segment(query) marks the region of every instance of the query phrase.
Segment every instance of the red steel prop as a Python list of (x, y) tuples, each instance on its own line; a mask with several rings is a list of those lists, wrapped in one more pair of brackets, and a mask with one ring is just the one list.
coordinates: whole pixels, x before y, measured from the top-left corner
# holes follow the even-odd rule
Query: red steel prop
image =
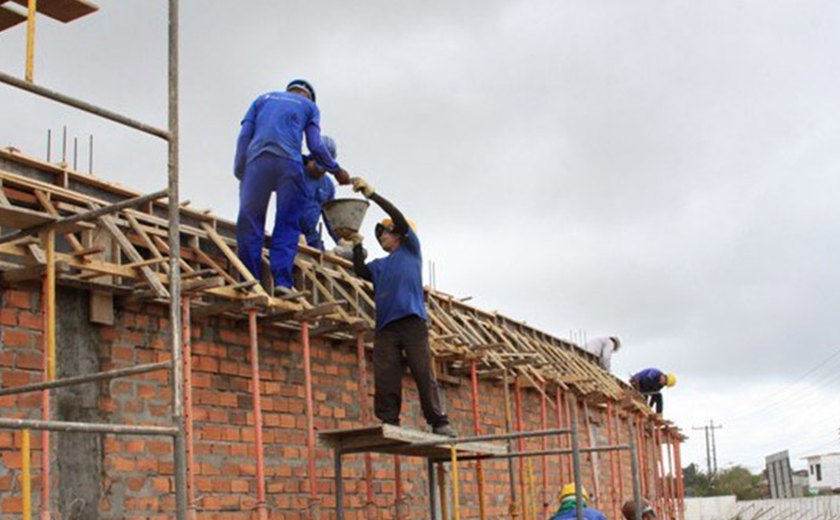
[[(471, 382), (472, 408), (474, 428), (474, 434), (477, 436), (481, 435), (481, 430), (479, 418), (479, 399), (478, 386), (477, 363), (472, 359), (470, 367)], [(478, 493), (479, 514), (480, 520), (486, 520), (486, 514), (484, 496), (484, 474), (481, 460), (477, 460), (476, 465)]]
[[(370, 420), (370, 409), (368, 405), (367, 365), (365, 349), (364, 331), (358, 333), (357, 338), (357, 353), (359, 373), (359, 387), (361, 395), (360, 412), (360, 418), (363, 424), (367, 425)], [(372, 457), (370, 453), (365, 453), (364, 457), (365, 475), (365, 506), (368, 518), (374, 518), (375, 513), (373, 509), (374, 504), (373, 493), (373, 484)]]
[(262, 429), (263, 424), (261, 411), (260, 388), (259, 357), (257, 320), (256, 309), (252, 309), (248, 311), (249, 327), (250, 349), (252, 380), (253, 409), (254, 417), (256, 462), (257, 496), (257, 510), (259, 520), (268, 520), (268, 515), (266, 496), (264, 462), (264, 447)]
[(194, 436), (193, 421), (192, 370), (191, 353), (191, 328), (190, 297), (182, 297), (182, 358), (184, 383), (183, 387), (184, 403), (185, 437), (187, 464), (187, 506), (189, 518), (194, 519), (196, 515), (195, 488)]
[(318, 516), (318, 503), (316, 481), (316, 463), (315, 442), (314, 411), (311, 364), (311, 355), (309, 331), (309, 323), (305, 320), (301, 322), (301, 340), (303, 349), (305, 384), (306, 418), (307, 422), (307, 473), (309, 492), (309, 502), (308, 507), (310, 520), (317, 520)]

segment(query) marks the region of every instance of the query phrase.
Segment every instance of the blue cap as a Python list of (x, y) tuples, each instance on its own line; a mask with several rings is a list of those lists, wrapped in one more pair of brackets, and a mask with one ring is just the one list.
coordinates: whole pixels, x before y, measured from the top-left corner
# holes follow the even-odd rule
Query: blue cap
[(287, 85), (286, 90), (290, 90), (293, 88), (297, 88), (302, 89), (308, 92), (313, 102), (317, 101), (315, 91), (311, 84), (307, 81), (302, 79), (294, 79)]
[(337, 147), (336, 143), (334, 139), (326, 135), (322, 135), (321, 140), (327, 150), (332, 158), (333, 160), (337, 159)]

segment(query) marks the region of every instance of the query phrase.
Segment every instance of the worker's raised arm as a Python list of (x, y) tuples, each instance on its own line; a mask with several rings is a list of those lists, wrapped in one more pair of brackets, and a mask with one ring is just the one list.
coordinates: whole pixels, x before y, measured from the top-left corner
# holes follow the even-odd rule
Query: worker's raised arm
[(375, 192), (374, 188), (367, 183), (364, 179), (357, 177), (352, 180), (353, 186), (353, 191), (360, 192), (367, 198), (375, 202), (389, 216), (393, 223), (393, 230), (396, 234), (403, 235), (407, 234), (409, 230), (409, 225), (403, 214), (389, 201)]
[(315, 106), (315, 112), (304, 130), (307, 147), (321, 167), (333, 174), (338, 182), (343, 185), (349, 183), (349, 174), (335, 161), (327, 148), (324, 144), (321, 138), (320, 121), (320, 115)]
[(353, 266), (355, 274), (361, 278), (371, 282), (374, 280), (371, 272), (365, 262), (365, 252), (361, 242), (360, 241), (353, 244)]

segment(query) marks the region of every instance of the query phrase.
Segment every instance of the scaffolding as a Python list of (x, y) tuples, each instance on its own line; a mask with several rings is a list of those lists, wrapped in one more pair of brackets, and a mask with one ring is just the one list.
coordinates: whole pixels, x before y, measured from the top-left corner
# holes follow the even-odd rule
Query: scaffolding
[[(168, 61), (168, 129), (162, 130), (106, 109), (35, 84), (34, 69), (36, 13), (40, 13), (67, 22), (96, 11), (97, 7), (84, 0), (27, 0), (27, 38), (24, 80), (0, 72), (0, 82), (104, 118), (165, 140), (168, 145), (168, 182), (166, 190), (114, 204), (98, 207), (92, 204), (84, 211), (68, 217), (60, 217), (57, 210), (49, 211), (50, 201), (48, 197), (41, 202), (48, 208), (47, 215), (39, 215), (15, 209), (3, 194), (0, 200), (4, 225), (17, 227), (18, 231), (0, 237), (0, 243), (24, 247), (36, 260), (36, 265), (21, 267), (15, 271), (4, 273), (6, 280), (20, 280), (41, 274), (43, 281), (42, 300), (44, 304), (44, 384), (7, 389), (5, 395), (41, 391), (42, 420), (7, 418), (0, 419), (0, 427), (22, 429), (22, 450), (24, 491), (23, 510), (25, 520), (31, 519), (29, 430), (42, 430), (42, 477), (40, 518), (50, 519), (50, 431), (169, 436), (173, 441), (174, 473), (177, 519), (186, 520), (187, 516), (185, 421), (184, 417), (181, 310), (180, 244), (179, 195), (178, 48), (178, 0), (169, 0)], [(172, 410), (170, 426), (150, 426), (119, 424), (95, 424), (51, 420), (50, 415), (50, 390), (80, 384), (79, 378), (56, 379), (56, 278), (58, 265), (56, 250), (56, 236), (59, 232), (69, 237), (85, 223), (96, 221), (108, 226), (111, 215), (124, 209), (150, 203), (164, 197), (168, 198), (169, 216), (168, 234), (170, 255), (168, 291), (157, 279), (153, 286), (160, 295), (169, 297), (171, 358), (168, 362), (140, 366), (128, 371), (112, 370), (89, 376), (93, 380), (103, 380), (167, 369), (171, 370)], [(1, 19), (7, 20), (0, 29), (14, 26), (14, 12), (2, 7)], [(38, 236), (40, 248), (30, 239)], [(68, 238), (72, 245), (80, 245), (77, 240)], [(148, 272), (148, 266), (140, 266)]]
[[(522, 395), (525, 386), (540, 396), (540, 421), (547, 426), (550, 408), (558, 428), (567, 428), (578, 408), (601, 407), (608, 418), (608, 446), (637, 442), (642, 496), (655, 496), (657, 510), (680, 512), (680, 479), (666, 477), (678, 471), (678, 431), (651, 414), (641, 399), (632, 397), (632, 391), (604, 373), (578, 349), (503, 316), (475, 309), (446, 294), (430, 290), (426, 299), (430, 312), (432, 347), (442, 382), (459, 385), (461, 376), (468, 376), (472, 404), (473, 434), (482, 434), (479, 380), (502, 382), (507, 402), (508, 433), (523, 429)], [(261, 516), (268, 514), (262, 453), (258, 324), (297, 334), (304, 349), (306, 411), (307, 489), (310, 515), (318, 513), (321, 499), (315, 491), (315, 437), (309, 341), (312, 336), (355, 345), (362, 395), (367, 395), (367, 357), (374, 313), (369, 284), (353, 276), (347, 260), (301, 246), (296, 262), (298, 292), (307, 296), (294, 302), (268, 296), (260, 285), (248, 280), (234, 250), (234, 225), (201, 210), (182, 207), (180, 266), (183, 271), (182, 319), (188, 512), (199, 510), (194, 491), (194, 465), (192, 449), (191, 319), (218, 316), (247, 320), (251, 369), (257, 467), (257, 510)], [(29, 157), (14, 150), (0, 150), (0, 184), (9, 204), (0, 208), (0, 224), (8, 227), (15, 221), (10, 215), (67, 219), (88, 213), (90, 207), (118, 206), (115, 214), (98, 216), (96, 228), (60, 229), (56, 256), (57, 279), (64, 285), (86, 289), (93, 294), (144, 301), (168, 302), (156, 293), (154, 281), (168, 284), (170, 251), (163, 239), (168, 225), (166, 207), (155, 199), (159, 194), (142, 195), (98, 179)], [(0, 243), (0, 282), (15, 283), (43, 274), (31, 251), (32, 239)], [(509, 474), (519, 484), (510, 488), (512, 515), (526, 520), (546, 508), (548, 483), (542, 478), (542, 506), (534, 499), (533, 466), (510, 463)], [(563, 452), (534, 455), (543, 466), (556, 454), (562, 476), (573, 478), (570, 436), (564, 435), (556, 439)], [(364, 488), (366, 511), (373, 512), (373, 476), (370, 453), (365, 453)], [(599, 502), (617, 511), (622, 492), (614, 492), (623, 479), (609, 468), (611, 497), (599, 497)], [(654, 439), (659, 431), (669, 452), (660, 466)], [(586, 449), (595, 448), (588, 418), (582, 426)], [(134, 375), (146, 367), (113, 367), (117, 375)], [(623, 429), (619, 413), (636, 418), (632, 431)], [(68, 380), (80, 383), (110, 377), (86, 374)], [(395, 489), (394, 507), (399, 509), (404, 498), (400, 484)], [(361, 406), (361, 424), (370, 424), (369, 406)], [(607, 450), (608, 463), (618, 465), (617, 452)], [(400, 483), (399, 457), (394, 458), (394, 478)], [(672, 486), (670, 495), (656, 491), (667, 481)], [(590, 457), (589, 472), (599, 474), (596, 461)], [(90, 241), (93, 235), (107, 235), (108, 241)], [(159, 361), (148, 369), (168, 367), (167, 361)], [(479, 470), (477, 483), (483, 489), (483, 476)], [(103, 255), (114, 246), (119, 254)], [(478, 489), (479, 501), (484, 502), (484, 490)], [(147, 197), (139, 206), (133, 204), (141, 197)], [(651, 482), (651, 471), (660, 476)], [(666, 460), (670, 467), (662, 474)]]
[[(24, 495), (30, 490), (29, 429), (43, 430), (44, 452), (49, 453), (49, 431), (171, 436), (174, 442), (176, 517), (193, 518), (201, 506), (195, 492), (191, 319), (220, 316), (247, 320), (256, 470), (256, 511), (259, 519), (268, 519), (260, 380), (260, 325), (298, 334), (303, 351), (307, 465), (306, 484), (308, 518), (319, 518), (321, 498), (317, 492), (315, 460), (316, 438), (310, 339), (325, 338), (356, 347), (361, 393), (367, 397), (369, 335), (374, 327), (374, 307), (370, 284), (354, 276), (349, 261), (302, 245), (295, 261), (297, 298), (277, 298), (267, 292), (235, 254), (234, 225), (178, 201), (178, 1), (169, 0), (169, 127), (163, 130), (34, 84), (30, 53), (24, 81), (0, 72), (2, 82), (158, 137), (169, 142), (169, 180), (167, 189), (144, 195), (68, 169), (68, 165), (43, 162), (12, 149), (0, 150), (0, 226), (14, 230), (0, 237), (0, 284), (15, 284), (41, 278), (44, 307), (44, 382), (0, 390), (0, 396), (41, 391), (42, 419), (0, 418), (0, 428), (23, 429)], [(475, 460), (480, 518), (486, 519), (483, 462), (500, 458), (508, 461), (511, 517), (527, 520), (548, 510), (547, 464), (557, 455), (561, 477), (581, 483), (581, 453), (588, 453), (596, 497), (617, 513), (622, 495), (618, 453), (630, 451), (635, 496), (655, 496), (658, 511), (679, 517), (683, 514), (679, 446), (682, 437), (674, 426), (653, 416), (630, 388), (599, 369), (596, 360), (573, 345), (504, 316), (476, 309), (445, 293), (427, 290), (431, 345), (441, 382), (460, 385), (462, 376), (469, 379), (472, 402), (473, 436), (456, 439), (412, 438), (404, 448), (346, 449), (343, 432), (321, 432), (322, 442), (335, 441), (336, 515), (343, 515), (342, 455), (364, 451), (364, 505), (368, 518), (374, 518), (372, 452), (393, 453), (394, 506), (399, 516), (403, 501), (400, 456), (420, 453), (428, 460), (429, 496), (432, 515), (437, 509), (434, 500), (445, 479), (444, 464), (450, 464), (455, 489), (460, 462)], [(56, 284), (87, 289), (92, 295), (92, 319), (103, 324), (113, 319), (113, 301), (116, 297), (169, 305), (169, 358), (131, 367), (111, 367), (101, 372), (55, 379)], [(51, 420), (49, 391), (66, 386), (138, 375), (168, 369), (173, 390), (171, 422), (167, 425), (93, 424)], [(506, 434), (484, 435), (480, 418), (479, 379), (503, 383)], [(526, 386), (539, 394), (541, 431), (524, 432), (522, 393)], [(588, 413), (588, 406), (606, 407), (609, 442), (597, 447)], [(48, 455), (42, 459), (41, 518), (49, 518), (50, 484)], [(608, 456), (611, 497), (606, 501), (601, 490), (596, 452)], [(378, 428), (364, 435), (400, 441), (410, 434)], [(532, 458), (538, 457), (542, 467), (542, 501), (537, 499)], [(583, 406), (586, 446), (579, 446), (577, 413)], [(524, 450), (525, 437), (541, 438), (541, 450)], [(34, 50), (34, 2), (30, 1), (30, 34)], [(361, 406), (361, 424), (370, 424), (369, 406)], [(623, 440), (619, 408), (627, 415), (626, 435)], [(506, 442), (501, 452), (498, 445), (472, 445), (490, 440)], [(555, 410), (557, 427), (549, 428), (549, 410)], [(548, 439), (555, 439), (558, 449), (548, 449)], [(54, 2), (39, 0), (42, 8)]]

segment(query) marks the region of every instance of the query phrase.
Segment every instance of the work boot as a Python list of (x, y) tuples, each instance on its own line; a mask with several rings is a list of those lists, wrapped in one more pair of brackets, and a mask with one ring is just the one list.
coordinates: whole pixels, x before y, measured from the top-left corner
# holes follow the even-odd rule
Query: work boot
[(443, 425), (434, 426), (432, 430), (434, 434), (448, 437), (453, 438), (458, 437), (458, 434), (450, 424), (441, 424)]

